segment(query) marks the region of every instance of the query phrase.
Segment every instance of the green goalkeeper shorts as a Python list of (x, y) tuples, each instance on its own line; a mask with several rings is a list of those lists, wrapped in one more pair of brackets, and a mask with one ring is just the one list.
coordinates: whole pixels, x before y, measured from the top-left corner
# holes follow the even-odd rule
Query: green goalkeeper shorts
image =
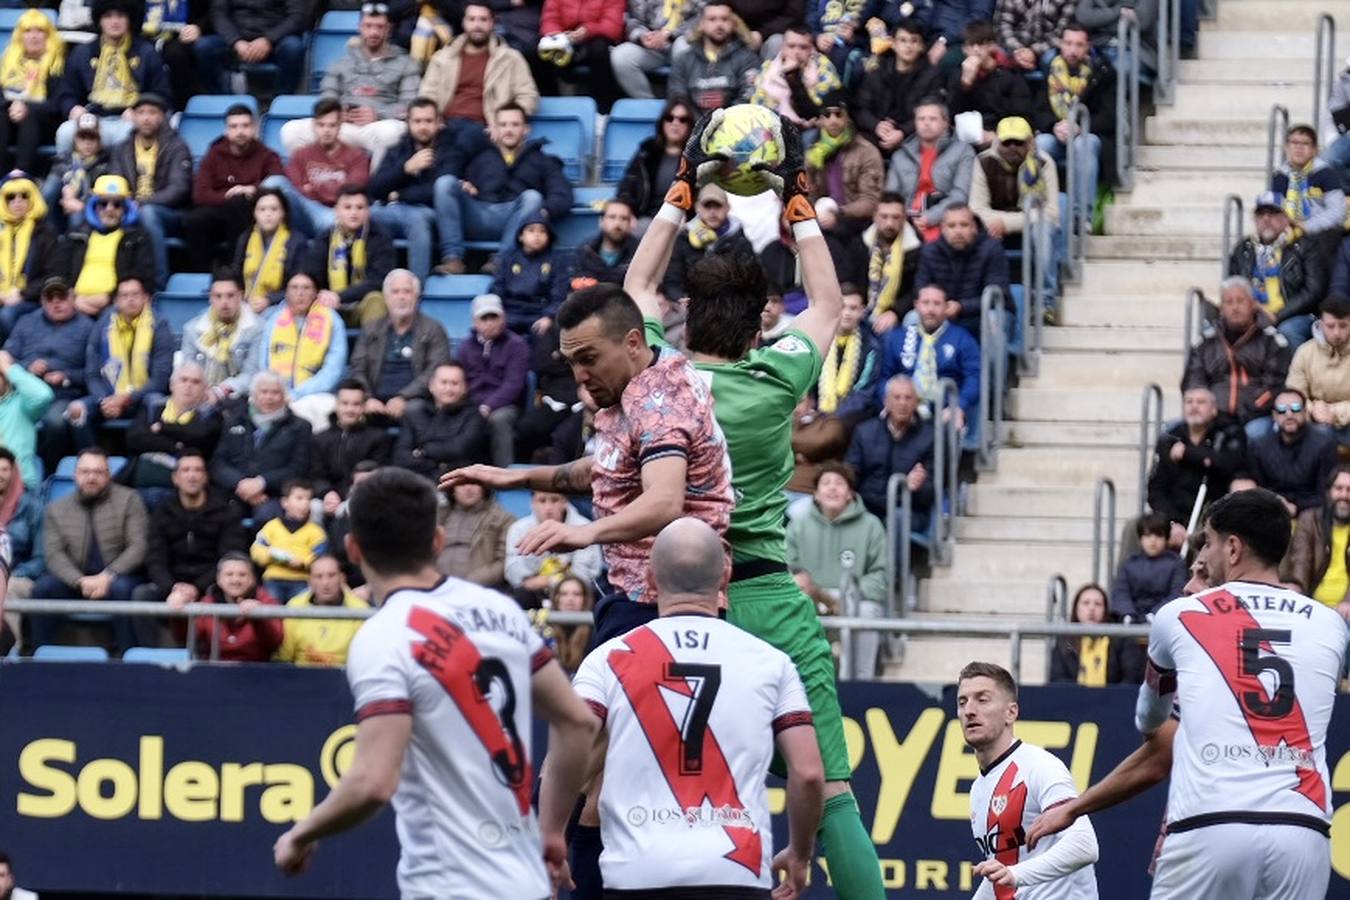
[[(790, 573), (783, 571), (731, 582), (728, 589), (728, 621), (756, 636), (788, 655), (795, 665), (805, 689), (811, 709), (826, 779), (830, 781), (848, 781), (851, 773), (837, 690), (833, 654), (812, 602), (799, 588)], [(783, 775), (781, 763), (775, 755), (774, 773)]]

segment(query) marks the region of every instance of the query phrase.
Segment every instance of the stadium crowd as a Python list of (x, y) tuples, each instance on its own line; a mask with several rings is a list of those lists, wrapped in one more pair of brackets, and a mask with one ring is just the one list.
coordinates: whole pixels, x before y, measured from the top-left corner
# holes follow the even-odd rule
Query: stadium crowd
[[(1132, 17), (1143, 31), (1142, 68), (1152, 70), (1155, 5), (1118, 0), (853, 0), (370, 2), (95, 0), (81, 24), (33, 8), (18, 16), (0, 63), (8, 114), (1, 117), (0, 228), (0, 521), (11, 535), (14, 597), (364, 606), (360, 572), (343, 554), (350, 487), (380, 466), (401, 466), (432, 479), (463, 465), (569, 461), (587, 450), (595, 406), (560, 353), (557, 308), (572, 289), (622, 279), (699, 115), (743, 101), (769, 107), (805, 130), (813, 198), (844, 292), (844, 313), (817, 386), (794, 413), (795, 489), (811, 495), (788, 531), (792, 567), (802, 590), (830, 610), (851, 585), (871, 613), (886, 596), (886, 481), (904, 473), (921, 534), (933, 518), (934, 419), (944, 378), (957, 384), (956, 427), (972, 438), (981, 383), (980, 302), (986, 287), (1000, 287), (1011, 312), (1030, 203), (1040, 205), (1053, 235), (1046, 318), (1051, 325), (1064, 230), (1067, 144), (1075, 142), (1080, 203), (1091, 217), (1109, 200), (1116, 124), (1116, 23)], [(1252, 482), (1279, 492), (1300, 523), (1288, 567), (1304, 589), (1333, 604), (1347, 595), (1350, 474), (1333, 479), (1339, 446), (1350, 443), (1350, 382), (1340, 370), (1350, 338), (1350, 241), (1344, 241), (1350, 137), (1319, 151), (1316, 129), (1297, 125), (1286, 135), (1285, 162), (1256, 202), (1253, 233), (1232, 247), (1219, 307), (1185, 367), (1185, 419), (1161, 437), (1138, 544), (1111, 587), (1085, 585), (1073, 602), (1074, 620), (1140, 619), (1181, 590), (1184, 535), (1194, 503)], [(510, 498), (464, 484), (444, 498), (442, 572), (506, 590), (538, 616), (565, 661), (579, 662), (586, 631), (548, 625), (547, 609), (589, 609), (599, 552), (522, 556), (514, 540), (542, 519), (583, 522), (588, 503), (546, 493)], [(724, 189), (703, 188), (661, 286), (667, 338), (681, 345), (687, 276), (705, 256), (756, 255), (769, 278), (761, 342), (778, 340), (807, 303), (791, 231), (753, 236)], [(590, 209), (587, 177), (530, 130), (542, 96), (592, 95), (603, 118), (627, 100), (648, 100), (650, 129)], [(352, 630), (335, 622), (223, 619), (194, 623), (199, 655), (340, 665)], [(257, 101), (240, 95), (220, 108), (213, 140), (193, 142), (180, 116), (194, 98), (252, 88), (277, 97), (313, 87), (314, 102), (265, 138)], [(1056, 677), (1096, 684), (1138, 676), (1136, 649), (1083, 640), (1056, 653)], [(491, 280), (468, 304), (467, 324), (424, 308), (427, 288), (474, 269)], [(56, 617), (9, 618), (0, 650), (89, 637)], [(104, 635), (119, 649), (187, 640), (166, 622), (121, 619)], [(321, 61), (306, 49), (320, 16), (335, 9), (357, 14), (343, 50)], [(193, 314), (171, 323), (165, 292), (181, 273), (207, 273)], [(1350, 72), (1332, 87), (1330, 111), (1340, 131), (1350, 127)], [(1194, 47), (1196, 3), (1182, 2), (1182, 53)], [(598, 229), (582, 239), (563, 229), (578, 214)], [(1086, 108), (1091, 134), (1072, 124), (1075, 104)]]

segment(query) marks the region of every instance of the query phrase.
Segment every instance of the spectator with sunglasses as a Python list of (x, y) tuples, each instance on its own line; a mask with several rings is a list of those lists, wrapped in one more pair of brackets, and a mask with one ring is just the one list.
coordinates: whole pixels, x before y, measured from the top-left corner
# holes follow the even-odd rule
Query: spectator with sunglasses
[[(1339, 461), (1334, 437), (1324, 430), (1308, 427), (1309, 417), (1307, 400), (1300, 391), (1286, 386), (1276, 395), (1272, 410), (1275, 431), (1249, 442), (1247, 457), (1252, 484), (1271, 491), (1282, 499), (1292, 519), (1302, 512), (1321, 505), (1331, 473)], [(1235, 480), (1234, 489), (1249, 486), (1242, 480)]]
[(139, 223), (139, 211), (126, 178), (118, 175), (103, 175), (95, 182), (86, 206), (83, 224), (67, 233), (57, 245), (54, 272), (73, 285), (76, 309), (85, 315), (97, 316), (110, 304), (119, 284), (131, 278), (151, 287), (155, 282), (155, 262), (149, 235)]
[(629, 206), (637, 220), (636, 234), (640, 236), (660, 208), (666, 189), (674, 179), (682, 153), (695, 121), (693, 106), (680, 99), (670, 99), (666, 103), (656, 123), (654, 134), (641, 142), (624, 172), (616, 191), (616, 197)]
[(844, 240), (859, 235), (870, 226), (879, 203), (885, 168), (880, 152), (870, 143), (858, 135), (851, 116), (847, 98), (840, 89), (825, 94), (821, 105), (819, 139), (806, 152), (807, 171), (812, 183), (811, 194), (821, 229)]

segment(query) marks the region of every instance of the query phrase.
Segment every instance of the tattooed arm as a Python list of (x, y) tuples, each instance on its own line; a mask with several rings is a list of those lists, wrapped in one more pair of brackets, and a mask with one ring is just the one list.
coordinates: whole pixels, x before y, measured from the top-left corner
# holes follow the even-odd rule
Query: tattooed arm
[(566, 464), (557, 466), (538, 466), (526, 468), (501, 468), (484, 465), (473, 465), (449, 472), (440, 479), (439, 488), (443, 491), (450, 491), (457, 485), (466, 483), (477, 484), (496, 489), (519, 489), (524, 488), (538, 491), (586, 495), (591, 494), (591, 457), (585, 457)]

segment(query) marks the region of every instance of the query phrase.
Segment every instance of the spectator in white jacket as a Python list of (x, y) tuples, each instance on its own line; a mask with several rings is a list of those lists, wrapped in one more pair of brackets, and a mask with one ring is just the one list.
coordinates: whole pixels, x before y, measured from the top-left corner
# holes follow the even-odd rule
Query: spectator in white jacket
[(574, 526), (589, 524), (589, 520), (569, 504), (565, 495), (535, 490), (531, 499), (531, 514), (517, 520), (509, 528), (506, 538), (505, 576), (521, 606), (528, 609), (538, 608), (549, 595), (555, 585), (569, 575), (580, 578), (589, 584), (599, 575), (602, 565), (600, 546), (593, 545), (568, 553), (552, 553), (544, 555), (521, 555), (517, 548), (521, 539), (540, 522), (551, 520)]

